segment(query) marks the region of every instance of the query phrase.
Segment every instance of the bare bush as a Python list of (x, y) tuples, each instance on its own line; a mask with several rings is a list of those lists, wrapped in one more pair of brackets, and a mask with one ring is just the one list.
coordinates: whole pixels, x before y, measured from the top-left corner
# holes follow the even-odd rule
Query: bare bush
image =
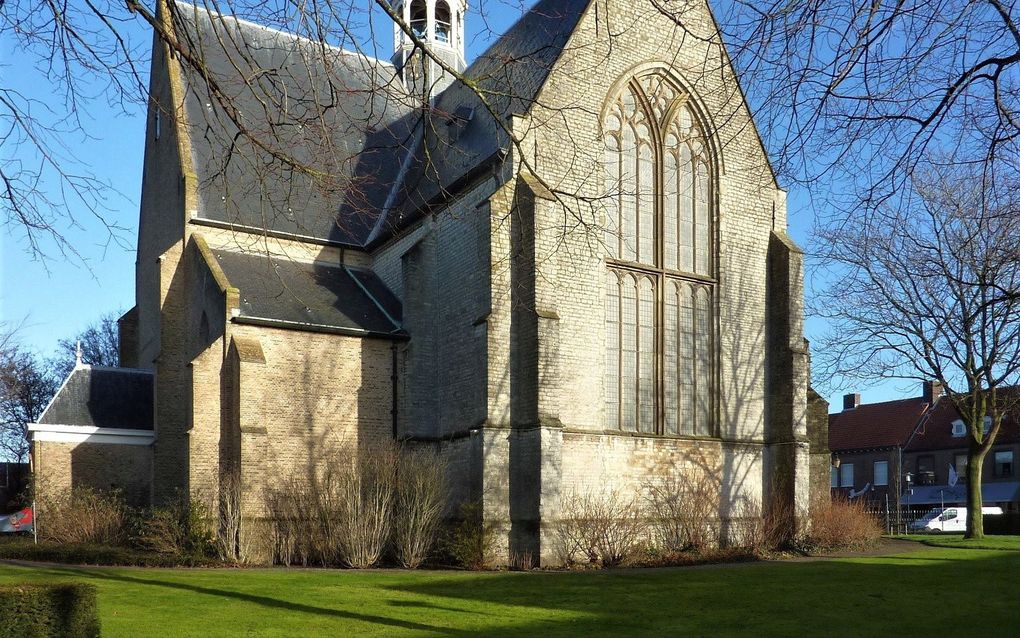
[(262, 560), (259, 556), (265, 553), (258, 551), (264, 549), (264, 542), (270, 540), (260, 538), (261, 530), (242, 529), (246, 522), (243, 518), (242, 501), (242, 481), (238, 471), (225, 471), (220, 474), (219, 480), (220, 490), (218, 506), (219, 513), (218, 526), (215, 542), (217, 552), (222, 560), (246, 564)]
[(719, 488), (718, 482), (706, 473), (698, 472), (672, 472), (666, 480), (646, 484), (645, 488), (656, 539), (660, 550), (666, 553), (677, 553), (687, 551), (702, 551), (718, 543), (717, 515)]
[(782, 499), (776, 498), (770, 500), (768, 505), (763, 507), (760, 501), (753, 499), (745, 500), (737, 509), (737, 515), (734, 524), (733, 544), (746, 550), (757, 557), (766, 557), (778, 551), (789, 548), (798, 542), (797, 533), (793, 526), (793, 505)]
[(395, 462), (398, 455), (394, 448), (387, 447), (359, 455), (357, 465), (347, 464), (338, 468), (336, 472), (336, 492), (339, 517), (336, 522), (340, 557), (345, 565), (355, 568), (367, 568), (377, 564), (390, 537), (397, 475)]
[(127, 540), (129, 510), (119, 492), (104, 492), (87, 487), (76, 487), (39, 504), (43, 514), (39, 518), (37, 527), (40, 540), (60, 543), (110, 545), (123, 545)]
[(446, 468), (434, 452), (424, 449), (413, 449), (403, 448), (398, 453), (397, 477), (393, 523), (393, 545), (395, 557), (402, 566), (413, 569), (419, 567), (428, 556), (436, 541), (444, 510), (446, 487)]
[(270, 513), (274, 559), (284, 564), (343, 565), (356, 568), (364, 568), (376, 565), (391, 537), (397, 478), (398, 454), (396, 448), (387, 446), (360, 453), (340, 450), (319, 462), (306, 480), (287, 480), (280, 489), (268, 491), (266, 506)]
[(647, 538), (647, 520), (636, 497), (624, 497), (618, 491), (573, 493), (563, 499), (563, 516), (558, 525), (561, 558), (566, 565), (576, 563), (579, 555), (589, 564), (604, 567), (617, 566), (634, 557)]
[(483, 509), (480, 503), (465, 503), (459, 508), (457, 519), (450, 525), (445, 541), (446, 551), (456, 564), (467, 569), (476, 570), (486, 569), (494, 563), (497, 526), (494, 522), (485, 518), (483, 514)]
[(863, 500), (853, 501), (842, 499), (834, 499), (828, 502), (821, 501), (811, 511), (811, 528), (807, 538), (808, 544), (821, 549), (830, 550), (862, 548), (874, 545), (882, 536), (883, 530), (879, 521), (867, 511)]
[(133, 540), (140, 548), (158, 553), (185, 556), (203, 557), (211, 555), (215, 548), (213, 537), (208, 528), (209, 512), (205, 505), (200, 501), (181, 494), (166, 506), (155, 508), (144, 513), (139, 520), (137, 536)]

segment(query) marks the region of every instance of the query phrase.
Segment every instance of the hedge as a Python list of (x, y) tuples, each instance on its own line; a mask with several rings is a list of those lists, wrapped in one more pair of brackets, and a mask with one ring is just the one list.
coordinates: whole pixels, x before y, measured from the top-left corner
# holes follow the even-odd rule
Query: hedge
[(0, 585), (0, 627), (20, 638), (93, 638), (100, 635), (100, 626), (96, 601), (96, 588), (91, 585), (70, 583), (66, 584)]
[(48, 543), (35, 544), (30, 539), (0, 539), (0, 560), (22, 560), (84, 565), (134, 566), (147, 567), (209, 567), (224, 566), (222, 562), (211, 558), (162, 554), (137, 550), (129, 548), (92, 545), (60, 545)]

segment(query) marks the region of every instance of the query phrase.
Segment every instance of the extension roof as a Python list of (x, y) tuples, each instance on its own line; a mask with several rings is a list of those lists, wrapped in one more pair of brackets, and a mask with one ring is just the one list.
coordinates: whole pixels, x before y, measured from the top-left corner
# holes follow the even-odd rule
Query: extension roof
[(925, 413), (929, 405), (923, 398), (910, 398), (871, 404), (863, 404), (858, 407), (829, 415), (829, 448), (834, 452), (890, 447), (904, 444)]
[[(392, 64), (181, 3), (173, 14), (176, 31), (185, 48), (201, 58), (209, 70), (209, 80), (185, 71), (187, 119), (200, 196), (199, 218), (361, 247), (375, 246), (423, 216), (481, 172), (498, 167), (508, 149), (509, 115), (527, 112), (590, 0), (541, 0), (466, 69), (465, 76), (483, 92), (493, 112), (464, 84), (456, 81), (437, 98), (433, 107), (421, 107), (421, 98), (409, 95)], [(223, 108), (224, 97), (239, 110), (237, 118), (261, 147), (256, 149)], [(308, 171), (294, 170), (279, 159), (283, 153), (303, 162)]]
[(118, 429), (153, 430), (153, 375), (150, 371), (122, 368), (93, 367), (85, 365), (76, 366), (39, 419), (40, 424), (83, 426)]
[(400, 337), (401, 305), (374, 273), (368, 270), (344, 266), (325, 265), (321, 262), (309, 263), (271, 257), (261, 253), (244, 253), (222, 250), (211, 250), (232, 287), (240, 289), (240, 321), (275, 323), (305, 330), (332, 329), (383, 336)]

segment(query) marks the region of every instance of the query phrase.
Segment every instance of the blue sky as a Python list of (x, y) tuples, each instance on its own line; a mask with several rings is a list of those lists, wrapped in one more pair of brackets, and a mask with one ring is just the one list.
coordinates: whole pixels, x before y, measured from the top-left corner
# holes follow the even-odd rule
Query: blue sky
[[(6, 322), (21, 323), (20, 336), (23, 342), (43, 354), (52, 353), (58, 339), (71, 336), (108, 311), (126, 310), (134, 304), (134, 253), (144, 145), (144, 110), (137, 104), (126, 113), (98, 99), (85, 115), (84, 122), (89, 138), (82, 133), (63, 136), (69, 152), (87, 164), (93, 174), (110, 183), (106, 219), (125, 230), (114, 240), (85, 207), (71, 208), (69, 213), (82, 227), (61, 229), (87, 262), (63, 259), (54, 245), (44, 245), (48, 259), (40, 260), (27, 253), (22, 238), (5, 233), (0, 238), (0, 317)], [(493, 35), (505, 29), (520, 12), (520, 4), (488, 0), (472, 7), (467, 19), (469, 60), (483, 50)], [(5, 85), (53, 102), (37, 69), (19, 59), (24, 55), (8, 41), (0, 43), (0, 69)], [(790, 192), (789, 217), (791, 236), (803, 246), (808, 245), (814, 215), (806, 192)], [(888, 383), (863, 391), (863, 400), (867, 403), (920, 393), (915, 383)], [(390, 29), (377, 19), (378, 49), (382, 54), (391, 48)], [(815, 341), (827, 328), (821, 321), (808, 319), (806, 335)], [(149, 34), (139, 22), (128, 27), (130, 35), (140, 42), (149, 42)], [(839, 394), (827, 397), (836, 411), (841, 404)], [(102, 94), (103, 86), (89, 86), (91, 93)], [(478, 13), (485, 12), (484, 24)]]

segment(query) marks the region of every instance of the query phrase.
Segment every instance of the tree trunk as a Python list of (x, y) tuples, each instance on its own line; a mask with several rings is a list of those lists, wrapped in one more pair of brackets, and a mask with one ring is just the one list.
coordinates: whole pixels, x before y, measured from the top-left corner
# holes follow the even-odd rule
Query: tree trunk
[(973, 538), (980, 539), (984, 537), (982, 508), (983, 504), (982, 495), (982, 471), (986, 451), (981, 451), (980, 445), (972, 441), (970, 447), (970, 452), (968, 456), (968, 463), (966, 472), (967, 480), (967, 517), (965, 538)]

